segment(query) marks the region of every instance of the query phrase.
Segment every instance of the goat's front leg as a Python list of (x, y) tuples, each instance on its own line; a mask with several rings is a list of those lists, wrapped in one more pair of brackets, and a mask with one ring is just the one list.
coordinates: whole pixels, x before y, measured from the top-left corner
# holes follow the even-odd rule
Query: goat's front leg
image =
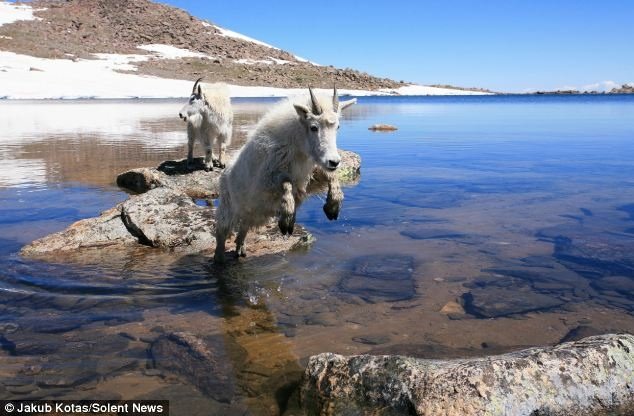
[(333, 173), (327, 173), (328, 181), (328, 192), (326, 202), (323, 207), (324, 212), (329, 220), (334, 220), (338, 219), (339, 214), (344, 197), (344, 195), (340, 185), (338, 177)]
[(296, 216), (295, 211), (296, 208), (292, 185), (290, 181), (284, 181), (282, 184), (282, 194), (279, 219), (278, 224), (280, 230), (283, 235), (290, 235), (293, 233)]
[(187, 127), (188, 139), (188, 146), (187, 161), (186, 166), (188, 170), (193, 170), (194, 166), (193, 161), (193, 152), (194, 144), (196, 137), (196, 133), (195, 128), (192, 124), (188, 123)]

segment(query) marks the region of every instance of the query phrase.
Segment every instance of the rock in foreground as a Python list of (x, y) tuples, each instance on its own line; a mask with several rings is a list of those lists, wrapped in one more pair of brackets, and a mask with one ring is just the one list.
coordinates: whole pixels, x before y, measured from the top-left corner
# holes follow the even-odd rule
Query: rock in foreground
[(418, 359), (399, 356), (344, 356), (328, 353), (320, 354), (310, 358), (301, 387), (302, 404), (309, 415), (327, 414), (384, 415), (406, 414), (455, 416), (472, 415), (547, 415), (551, 416), (586, 415), (631, 415), (634, 410), (634, 336), (623, 334), (596, 336), (552, 347), (535, 348), (508, 354), (473, 359), (433, 360)]

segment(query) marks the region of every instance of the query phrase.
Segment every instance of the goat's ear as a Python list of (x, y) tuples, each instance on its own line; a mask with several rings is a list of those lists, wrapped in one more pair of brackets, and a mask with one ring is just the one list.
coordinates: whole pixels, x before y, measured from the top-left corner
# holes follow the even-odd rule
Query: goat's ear
[(300, 118), (305, 119), (307, 118), (307, 115), (311, 112), (309, 108), (301, 104), (293, 104), (294, 107)]
[(341, 102), (339, 103), (340, 111), (342, 111), (346, 108), (356, 103), (357, 101), (357, 99), (355, 98), (350, 100)]

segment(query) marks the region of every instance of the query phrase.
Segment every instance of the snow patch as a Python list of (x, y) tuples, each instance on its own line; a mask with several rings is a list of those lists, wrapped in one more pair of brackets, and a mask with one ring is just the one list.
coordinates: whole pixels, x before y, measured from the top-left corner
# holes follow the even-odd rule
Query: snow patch
[(0, 35), (0, 39), (5, 39), (9, 40), (14, 39), (10, 36)]
[(239, 33), (221, 27), (216, 25), (215, 27), (218, 31), (220, 36), (229, 37), (234, 38), (253, 43), (269, 48), (277, 50), (280, 49), (273, 46)]
[(393, 89), (381, 89), (380, 91), (390, 95), (413, 96), (442, 95), (491, 95), (491, 93), (476, 91), (471, 91), (454, 89), (434, 87), (413, 84)]
[(170, 45), (162, 44), (149, 44), (137, 46), (138, 49), (147, 50), (145, 51), (153, 52), (159, 57), (163, 59), (195, 58), (213, 58), (206, 54), (176, 47)]
[[(116, 72), (118, 70), (132, 67), (131, 62), (152, 58), (147, 55), (132, 55), (98, 54), (99, 59), (91, 60), (49, 59), (17, 54), (0, 50), (0, 97), (16, 99), (129, 98), (186, 98), (191, 90), (191, 81), (169, 79)], [(341, 89), (340, 94), (345, 95), (363, 96), (384, 95), (480, 95), (485, 93), (413, 85), (394, 89), (386, 89), (378, 91)], [(229, 85), (231, 97), (283, 97), (306, 93), (305, 88), (286, 88), (239, 86)], [(31, 68), (37, 68), (42, 71), (32, 71)]]
[(39, 9), (33, 10), (32, 7), (27, 5), (10, 3), (5, 1), (0, 1), (0, 26), (18, 21), (29, 20), (41, 20), (43, 19), (34, 16), (32, 11), (46, 10), (44, 9)]
[(267, 59), (261, 60), (257, 60), (245, 58), (241, 59), (234, 60), (235, 63), (250, 65), (261, 64), (268, 64), (266, 65), (275, 64), (282, 65), (287, 64), (294, 65), (295, 63), (291, 61), (269, 57)]
[(136, 66), (131, 64), (133, 62), (140, 62), (149, 60), (150, 57), (147, 55), (131, 54), (115, 54), (99, 53), (95, 53), (92, 55), (104, 62), (103, 63), (103, 68), (115, 70), (128, 71), (137, 71), (138, 69)]

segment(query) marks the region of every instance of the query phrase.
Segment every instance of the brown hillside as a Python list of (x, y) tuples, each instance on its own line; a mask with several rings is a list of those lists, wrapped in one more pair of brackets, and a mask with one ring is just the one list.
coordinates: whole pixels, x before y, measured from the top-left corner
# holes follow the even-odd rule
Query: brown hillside
[[(208, 54), (213, 58), (184, 58), (171, 60), (155, 59), (138, 64), (139, 73), (179, 79), (192, 79), (204, 75), (207, 81), (223, 81), (241, 85), (265, 85), (285, 87), (302, 87), (308, 84), (324, 87), (331, 86), (335, 81), (340, 88), (376, 89), (403, 85), (385, 78), (379, 78), (351, 69), (338, 69), (331, 66), (318, 66), (297, 60), (293, 54), (279, 49), (270, 48), (251, 42), (221, 35), (215, 27), (179, 9), (145, 0), (41, 0), (30, 3), (36, 9), (46, 9), (34, 12), (42, 20), (20, 21), (0, 27), (0, 34), (12, 39), (0, 38), (0, 49), (39, 57), (72, 59), (77, 58), (91, 59), (93, 53), (146, 54), (136, 46), (146, 44), (165, 44)], [(291, 62), (286, 64), (242, 64), (234, 62), (239, 59), (265, 60), (280, 59)]]

